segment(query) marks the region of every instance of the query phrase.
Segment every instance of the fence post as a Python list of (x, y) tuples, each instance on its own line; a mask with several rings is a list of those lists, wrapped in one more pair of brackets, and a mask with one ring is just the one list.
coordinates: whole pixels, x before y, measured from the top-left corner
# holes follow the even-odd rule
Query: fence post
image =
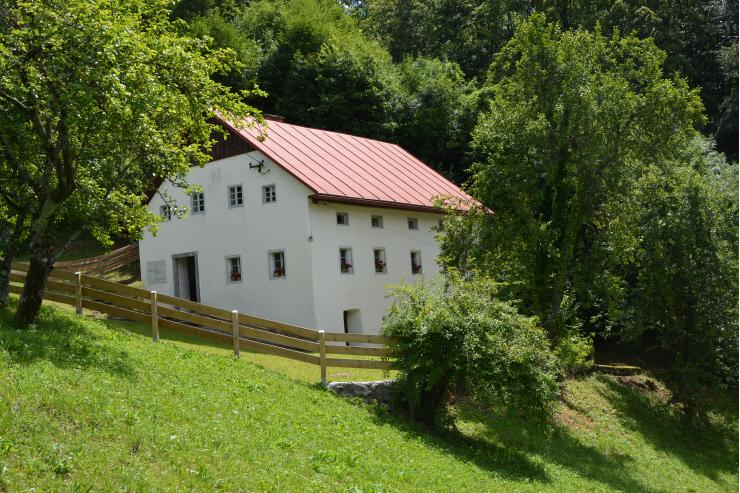
[(75, 310), (77, 315), (83, 315), (82, 300), (82, 278), (81, 280), (82, 273), (78, 271), (79, 272), (75, 272), (76, 277), (75, 294)]
[(240, 348), (239, 331), (238, 310), (232, 310), (232, 328), (233, 338), (234, 354), (238, 359), (240, 356)]
[(157, 291), (150, 291), (151, 301), (151, 316), (152, 336), (154, 343), (159, 341), (158, 312)]
[(319, 330), (319, 336), (320, 356), (321, 378), (321, 382), (322, 386), (327, 387), (326, 360), (325, 335), (324, 330)]

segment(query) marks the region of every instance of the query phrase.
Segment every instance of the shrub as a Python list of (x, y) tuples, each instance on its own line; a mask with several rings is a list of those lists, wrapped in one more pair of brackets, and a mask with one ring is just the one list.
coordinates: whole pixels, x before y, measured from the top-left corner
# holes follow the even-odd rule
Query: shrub
[(496, 283), (486, 278), (463, 279), (454, 271), (445, 278), (394, 287), (390, 293), (397, 298), (384, 320), (383, 334), (397, 339), (391, 346), (399, 353), (394, 367), (399, 371), (396, 393), (398, 403), (407, 407), (412, 418), (436, 426), (447, 425), (450, 421), (449, 407), (453, 398), (464, 393), (479, 401), (502, 404), (530, 417), (543, 418), (549, 413), (550, 405), (559, 393), (561, 372), (557, 358), (551, 352), (544, 330), (536, 324), (536, 319), (522, 316), (512, 304), (498, 299)]

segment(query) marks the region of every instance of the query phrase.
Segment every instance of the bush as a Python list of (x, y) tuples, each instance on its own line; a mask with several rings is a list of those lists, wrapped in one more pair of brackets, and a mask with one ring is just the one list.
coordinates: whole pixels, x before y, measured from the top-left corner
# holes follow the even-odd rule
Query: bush
[(399, 371), (396, 393), (398, 403), (407, 407), (412, 418), (434, 426), (448, 425), (450, 420), (449, 407), (453, 398), (464, 393), (479, 401), (502, 404), (530, 417), (543, 418), (549, 414), (551, 402), (559, 395), (561, 372), (557, 358), (551, 352), (544, 330), (537, 325), (536, 319), (520, 315), (512, 304), (498, 299), (496, 283), (483, 277), (464, 281), (454, 270), (447, 278), (394, 287), (391, 294), (397, 298), (384, 320), (383, 333), (398, 340), (391, 345), (399, 353), (394, 367)]

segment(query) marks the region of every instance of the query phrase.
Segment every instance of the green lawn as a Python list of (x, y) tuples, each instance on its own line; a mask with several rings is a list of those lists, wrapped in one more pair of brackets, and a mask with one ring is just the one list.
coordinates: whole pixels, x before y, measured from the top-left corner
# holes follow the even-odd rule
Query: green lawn
[[(244, 352), (240, 361), (230, 357), (227, 349), (195, 343), (192, 339), (171, 340), (166, 331), (160, 344), (152, 343), (146, 328), (127, 322), (78, 317), (64, 307), (46, 306), (39, 326), (22, 332), (8, 327), (10, 312), (0, 310), (0, 491), (41, 491), (421, 491), (580, 491), (679, 492), (738, 491), (737, 429), (732, 418), (699, 429), (684, 424), (655, 393), (643, 393), (613, 377), (593, 376), (569, 382), (552, 427), (535, 426), (510, 416), (468, 405), (459, 406), (458, 433), (442, 436), (427, 432), (377, 407), (339, 398), (317, 386), (318, 368)], [(351, 373), (350, 378), (372, 377)]]

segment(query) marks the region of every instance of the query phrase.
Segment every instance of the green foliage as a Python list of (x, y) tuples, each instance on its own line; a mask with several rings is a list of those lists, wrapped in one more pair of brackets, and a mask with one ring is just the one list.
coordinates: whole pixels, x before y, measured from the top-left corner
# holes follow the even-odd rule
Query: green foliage
[[(598, 235), (609, 226), (610, 219), (605, 213), (605, 204), (624, 193), (631, 176), (639, 172), (639, 163), (674, 155), (677, 149), (694, 135), (693, 124), (700, 121), (701, 102), (683, 80), (662, 78), (661, 64), (665, 55), (649, 41), (580, 31), (564, 32), (536, 14), (520, 26), (515, 37), (500, 51), (488, 75), (492, 97), (489, 110), (481, 117), (473, 135), (472, 149), (477, 162), (470, 188), (474, 195), (495, 212), (481, 218), (488, 231), (465, 257), (477, 267), (484, 267), (502, 281), (516, 284), (512, 297), (524, 300), (526, 311), (539, 316), (554, 338), (560, 337), (556, 322), (565, 293), (571, 291), (582, 311), (592, 308), (592, 287), (600, 285), (601, 261), (608, 251), (599, 250)], [(464, 239), (451, 240), (462, 247)]]
[(546, 336), (534, 319), (520, 315), (513, 305), (498, 299), (495, 284), (486, 278), (463, 280), (457, 273), (449, 272), (445, 283), (421, 281), (413, 285), (403, 285), (393, 288), (392, 293), (396, 299), (384, 321), (382, 333), (398, 340), (392, 347), (400, 354), (394, 368), (398, 370), (397, 395), (400, 402), (408, 404), (411, 416), (429, 424), (449, 424), (448, 407), (455, 396), (470, 394), (475, 400), (498, 403), (532, 417), (548, 416), (553, 400), (558, 396), (560, 373), (557, 361), (551, 354)]
[(211, 79), (215, 74), (228, 72), (234, 63), (232, 51), (213, 49), (204, 41), (181, 35), (178, 25), (168, 21), (168, 1), (64, 1), (10, 3), (0, 18), (0, 140), (3, 152), (0, 156), (0, 198), (14, 214), (25, 214), (29, 219), (31, 266), (19, 313), (29, 321), (36, 315), (47, 272), (70, 238), (87, 229), (104, 245), (114, 236), (140, 237), (145, 228), (154, 229), (160, 218), (146, 210), (146, 199), (158, 179), (181, 183), (190, 166), (206, 163), (212, 131), (218, 128), (207, 120), (217, 112), (238, 120), (257, 112), (242, 101), (246, 94), (236, 93)]
[(679, 158), (649, 169), (635, 184), (627, 199), (620, 206), (625, 210), (621, 219), (628, 225), (622, 231), (631, 237), (622, 243), (631, 247), (622, 255), (623, 262), (615, 267), (630, 281), (623, 300), (623, 319), (626, 337), (652, 345), (661, 361), (667, 363), (668, 381), (678, 400), (684, 402), (692, 412), (705, 410), (712, 406), (712, 396), (723, 389), (736, 392), (738, 375), (737, 346), (738, 329), (737, 294), (738, 289), (737, 180), (737, 165), (730, 166), (702, 140), (696, 140)]

